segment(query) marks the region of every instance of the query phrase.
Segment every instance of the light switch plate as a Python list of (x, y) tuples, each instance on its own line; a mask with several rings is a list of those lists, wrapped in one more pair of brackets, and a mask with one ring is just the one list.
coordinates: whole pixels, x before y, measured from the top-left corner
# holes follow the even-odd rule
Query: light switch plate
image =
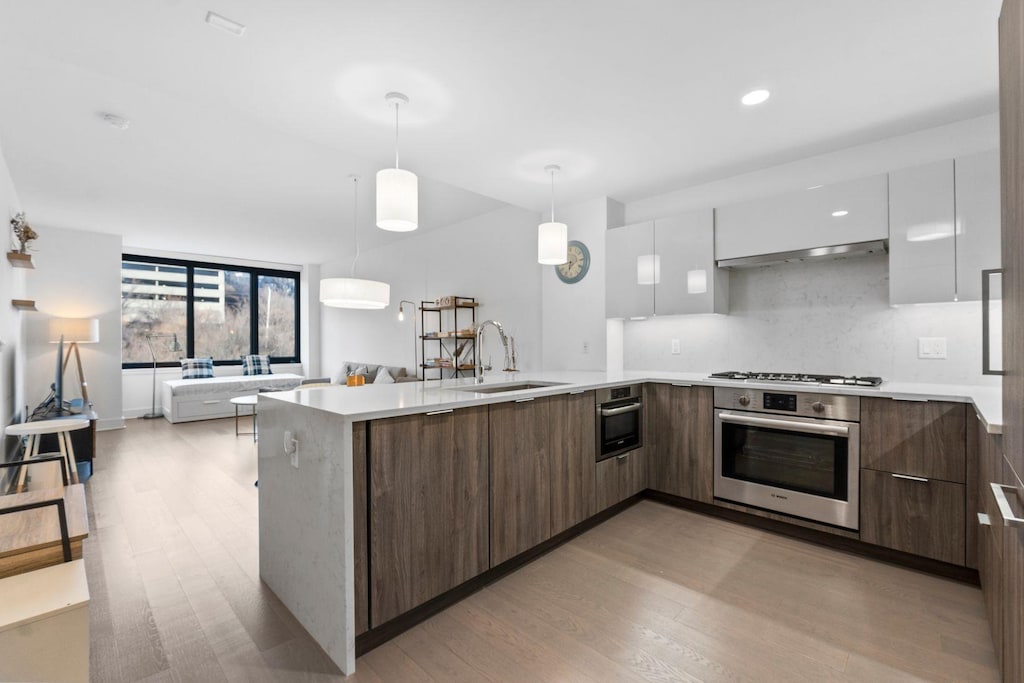
[(947, 359), (947, 337), (918, 337), (918, 359)]
[(680, 355), (681, 351), (680, 339), (671, 339), (671, 354), (676, 355)]

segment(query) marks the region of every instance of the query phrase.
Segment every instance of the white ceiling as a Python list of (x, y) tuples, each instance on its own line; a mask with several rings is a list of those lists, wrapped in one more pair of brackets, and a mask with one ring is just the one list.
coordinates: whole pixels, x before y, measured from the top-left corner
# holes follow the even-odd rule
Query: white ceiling
[[(555, 186), (560, 204), (606, 195), (626, 202), (830, 150), (996, 111), (997, 105), (996, 23), (999, 0), (807, 0), (602, 1), (469, 0), (399, 1), (146, 0), (0, 2), (0, 141), (24, 209), (32, 223), (121, 233), (129, 246), (300, 263), (332, 261), (351, 249), (352, 173), (362, 175), (360, 238), (363, 249), (401, 238), (372, 228), (373, 172), (393, 163), (393, 113), (382, 101), (387, 90), (404, 91), (412, 100), (401, 112), (402, 166), (420, 174), (422, 228), (441, 227), (510, 203), (541, 212), (548, 202), (547, 163), (564, 166)], [(235, 38), (203, 23), (209, 9), (247, 25), (244, 37)], [(769, 88), (773, 97), (761, 107), (743, 108), (738, 97), (755, 86)], [(127, 131), (111, 129), (97, 115), (108, 110), (132, 120)]]

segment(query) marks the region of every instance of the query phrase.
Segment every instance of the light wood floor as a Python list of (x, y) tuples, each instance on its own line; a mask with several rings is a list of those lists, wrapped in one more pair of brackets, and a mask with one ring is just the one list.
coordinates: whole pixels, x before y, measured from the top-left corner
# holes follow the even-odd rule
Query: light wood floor
[[(996, 681), (997, 677), (980, 590), (645, 501), (359, 659), (353, 681), (941, 681)], [(172, 426), (161, 420), (131, 420), (127, 430), (101, 433), (95, 473), (87, 485), (92, 533), (84, 548), (89, 573), (92, 681), (322, 681), (344, 679), (259, 579), (255, 447), (250, 437), (235, 437), (232, 419)]]

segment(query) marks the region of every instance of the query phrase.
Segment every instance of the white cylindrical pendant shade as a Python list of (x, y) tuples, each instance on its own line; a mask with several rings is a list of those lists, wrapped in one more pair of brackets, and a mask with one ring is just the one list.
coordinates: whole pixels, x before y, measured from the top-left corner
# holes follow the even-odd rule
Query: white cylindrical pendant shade
[(566, 263), (568, 259), (567, 224), (555, 222), (547, 222), (539, 225), (538, 230), (538, 263), (545, 265), (558, 265)]
[(690, 294), (702, 294), (707, 292), (707, 271), (703, 269), (691, 270), (687, 272), (687, 292)]
[(384, 309), (390, 304), (390, 285), (384, 282), (352, 278), (328, 278), (320, 281), (320, 292), (319, 299), (324, 305), (332, 307), (356, 309)]
[(660, 255), (654, 254), (637, 256), (637, 285), (653, 285), (660, 284)]
[(416, 230), (418, 226), (418, 177), (413, 173), (403, 169), (389, 168), (378, 171), (376, 178), (376, 225), (381, 229), (399, 232), (406, 232)]

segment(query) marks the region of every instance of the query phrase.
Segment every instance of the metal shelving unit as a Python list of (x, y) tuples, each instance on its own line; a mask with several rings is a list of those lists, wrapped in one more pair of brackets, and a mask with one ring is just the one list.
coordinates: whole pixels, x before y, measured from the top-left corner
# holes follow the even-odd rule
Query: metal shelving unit
[[(421, 317), (421, 356), (420, 373), (421, 379), (439, 379), (461, 377), (474, 377), (476, 373), (476, 312), (479, 302), (473, 297), (458, 297), (453, 297), (453, 303), (439, 306), (433, 301), (421, 301), (420, 309)], [(437, 376), (428, 376), (429, 371), (437, 371)]]

